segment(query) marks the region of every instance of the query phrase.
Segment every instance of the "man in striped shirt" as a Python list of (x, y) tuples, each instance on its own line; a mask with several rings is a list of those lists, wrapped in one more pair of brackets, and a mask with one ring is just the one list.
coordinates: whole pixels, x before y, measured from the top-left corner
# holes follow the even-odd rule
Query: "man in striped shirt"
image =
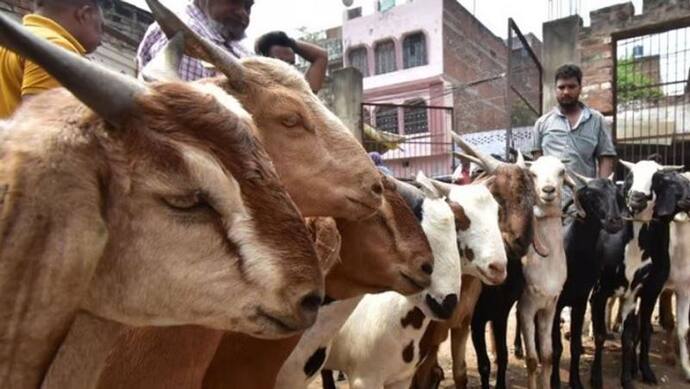
[[(225, 49), (238, 59), (254, 54), (239, 43), (245, 36), (245, 31), (249, 23), (253, 0), (192, 0), (184, 6), (179, 16), (194, 31)], [(167, 39), (157, 23), (153, 23), (148, 29), (137, 51), (137, 66), (140, 71), (163, 47), (167, 43)], [(185, 82), (215, 76), (216, 72), (212, 65), (191, 57), (184, 56), (177, 73)]]

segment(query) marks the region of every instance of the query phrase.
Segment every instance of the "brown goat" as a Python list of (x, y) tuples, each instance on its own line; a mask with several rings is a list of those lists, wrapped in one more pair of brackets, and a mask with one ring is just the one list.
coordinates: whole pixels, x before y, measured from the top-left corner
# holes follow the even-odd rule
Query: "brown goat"
[[(185, 328), (186, 337), (170, 336), (174, 332), (169, 329), (155, 329), (156, 335), (144, 341), (123, 343), (111, 353), (109, 364), (104, 371), (98, 387), (102, 389), (127, 387), (156, 388), (199, 388), (203, 379), (205, 387), (233, 387), (272, 388), (278, 371), (299, 340), (299, 336), (273, 341), (259, 339), (236, 333), (223, 334), (217, 331), (214, 337), (202, 329)], [(328, 274), (341, 273), (339, 278), (349, 281), (340, 285), (327, 283), (326, 295), (344, 299), (365, 293), (392, 289), (407, 294), (415, 293), (427, 284), (425, 280), (417, 280), (421, 285), (415, 286), (399, 273), (401, 267), (412, 264), (416, 267), (431, 266), (431, 251), (420, 227), (409, 207), (398, 193), (389, 185), (385, 185), (384, 196), (384, 205), (374, 217), (358, 222), (336, 221), (342, 237), (341, 258)], [(216, 351), (215, 340), (224, 337), (211, 363), (209, 351)], [(374, 276), (362, 276), (371, 269)], [(342, 264), (359, 264), (367, 267), (360, 267)], [(134, 332), (151, 332), (150, 328)], [(204, 370), (211, 364), (204, 379)], [(170, 335), (165, 338), (162, 333)]]
[(160, 325), (197, 324), (225, 330), (239, 330), (265, 337), (287, 336), (312, 324), (323, 292), (323, 281), (313, 244), (299, 212), (282, 187), (265, 151), (255, 137), (252, 118), (231, 98), (217, 88), (204, 88), (176, 83), (144, 85), (101, 68), (37, 38), (7, 18), (0, 15), (0, 43), (41, 65), (94, 111), (87, 109), (64, 90), (50, 91), (26, 103), (4, 127), (0, 141), (0, 187), (5, 188), (0, 206), (0, 333), (0, 387), (37, 388), (79, 308), (97, 316), (130, 325)]

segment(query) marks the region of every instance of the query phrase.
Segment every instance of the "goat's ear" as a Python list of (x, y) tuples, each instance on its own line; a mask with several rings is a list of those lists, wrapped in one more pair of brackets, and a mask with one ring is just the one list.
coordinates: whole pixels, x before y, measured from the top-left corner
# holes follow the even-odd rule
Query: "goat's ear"
[(87, 157), (74, 155), (61, 157), (64, 163), (41, 163), (30, 157), (26, 157), (5, 149), (0, 161), (0, 187), (7, 188), (0, 204), (0, 294), (0, 308), (5, 312), (21, 312), (21, 315), (9, 315), (0, 320), (0, 333), (7, 334), (13, 333), (11, 341), (19, 355), (32, 361), (48, 364), (65, 335), (80, 306), (104, 250), (108, 236), (101, 208), (104, 204), (94, 161)]
[[(584, 209), (583, 209), (579, 200), (578, 191), (574, 190), (573, 191), (573, 200), (577, 215), (579, 217), (583, 219), (586, 218), (587, 215)], [(590, 190), (586, 188), (585, 188), (582, 190)]]
[(522, 168), (526, 168), (527, 166), (526, 162), (522, 153), (520, 150), (517, 150), (517, 159), (516, 163), (518, 167)]
[(180, 63), (184, 54), (184, 37), (182, 33), (177, 33), (173, 38), (168, 41), (165, 45), (148, 64), (144, 67), (138, 77), (146, 82), (163, 81), (180, 81), (178, 71)]
[(317, 254), (319, 258), (322, 271), (325, 275), (340, 259), (341, 237), (334, 219), (329, 217), (315, 217), (311, 218), (306, 218), (305, 222), (311, 234)]
[(453, 213), (456, 229), (458, 231), (465, 231), (470, 228), (471, 222), (467, 216), (465, 212), (463, 207), (459, 203), (452, 201), (447, 201)]
[(440, 198), (444, 196), (438, 188), (433, 184), (432, 180), (427, 177), (422, 171), (419, 171), (416, 178), (416, 182), (420, 185), (420, 188), (424, 194), (428, 198), (435, 199)]
[(566, 171), (564, 177), (564, 183), (568, 186), (574, 190), (576, 189), (577, 185), (576, 183), (570, 175), (568, 171)]
[(631, 170), (632, 170), (635, 165), (634, 163), (630, 162), (620, 159), (619, 161), (626, 169)]

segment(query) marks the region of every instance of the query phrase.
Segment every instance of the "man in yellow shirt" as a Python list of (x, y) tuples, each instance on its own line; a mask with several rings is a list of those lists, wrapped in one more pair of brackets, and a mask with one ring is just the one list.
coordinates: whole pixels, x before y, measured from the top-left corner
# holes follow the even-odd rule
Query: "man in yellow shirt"
[[(94, 51), (101, 43), (103, 27), (103, 17), (101, 7), (101, 0), (36, 0), (34, 13), (26, 15), (23, 19), (23, 25), (33, 33), (65, 49), (83, 56)], [(0, 46), (0, 120), (11, 116), (23, 100), (31, 96), (61, 85), (40, 67), (32, 62)]]

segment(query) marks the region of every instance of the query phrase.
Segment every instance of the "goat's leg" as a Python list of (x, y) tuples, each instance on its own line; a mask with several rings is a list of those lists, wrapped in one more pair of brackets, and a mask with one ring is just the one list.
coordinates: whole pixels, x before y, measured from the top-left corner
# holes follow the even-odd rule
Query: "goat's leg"
[(486, 322), (479, 320), (474, 320), (471, 329), (473, 343), (477, 359), (477, 363), (481, 381), (481, 388), (486, 389), (490, 387), (489, 382), (490, 378), (491, 362), (487, 352), (486, 335)]
[(383, 383), (375, 379), (366, 377), (361, 377), (355, 376), (351, 379), (348, 375), (349, 389), (384, 389)]
[(641, 298), (639, 314), (640, 332), (640, 349), (639, 366), (642, 376), (643, 382), (658, 385), (658, 381), (651, 367), (649, 359), (649, 355), (651, 343), (652, 329), (652, 317), (655, 305), (663, 286), (663, 282), (650, 285), (650, 289), (643, 290)]
[(453, 364), (453, 377), (456, 388), (463, 389), (467, 387), (468, 380), (467, 377), (467, 368), (465, 359), (467, 342), (470, 332), (470, 328), (469, 321), (464, 320), (459, 327), (451, 329), (451, 349)]
[(686, 380), (690, 381), (690, 356), (688, 353), (688, 339), (690, 336), (690, 290), (688, 290), (689, 286), (685, 286), (683, 290), (678, 291), (676, 295), (677, 325), (677, 333), (680, 351), (681, 366), (685, 375)]
[(423, 361), (421, 365), (419, 365), (414, 376), (410, 389), (437, 389), (444, 377), (443, 370), (438, 364), (437, 356), (438, 354), (438, 346), (432, 346), (429, 353)]
[(508, 308), (504, 315), (502, 315), (493, 322), (493, 333), (496, 344), (497, 368), (496, 389), (506, 389), (506, 375), (508, 363), (507, 332), (507, 325), (510, 309)]
[(532, 303), (529, 301), (531, 297), (527, 296), (525, 291), (518, 304), (517, 312), (521, 322), (521, 333), (525, 344), (526, 358), (528, 377), (528, 389), (537, 389), (537, 378), (538, 356), (536, 346), (536, 335), (535, 320), (534, 318), (536, 313)]
[(665, 331), (666, 339), (664, 350), (664, 361), (671, 366), (675, 365), (676, 361), (676, 347), (675, 324), (675, 320), (673, 314), (672, 304), (673, 290), (667, 289), (662, 292), (662, 293), (659, 299), (659, 320), (662, 327)]
[(623, 331), (621, 337), (622, 351), (621, 386), (625, 389), (634, 389), (633, 380), (636, 368), (635, 363), (636, 358), (635, 353), (636, 353), (635, 346), (637, 334), (638, 316), (636, 312), (629, 312), (627, 315), (623, 316)]
[(518, 359), (524, 359), (524, 354), (522, 342), (522, 329), (520, 316), (516, 309), (516, 325), (514, 343), (514, 356)]
[(390, 384), (384, 386), (384, 389), (409, 389), (412, 380), (411, 378), (409, 379), (404, 379), (400, 381)]
[(562, 306), (557, 306), (552, 324), (552, 336), (553, 356), (552, 365), (553, 367), (551, 377), (551, 389), (560, 389), (560, 370), (559, 372), (560, 360), (562, 355), (563, 347), (560, 329), (560, 317)]
[[(550, 384), (550, 378), (553, 367), (552, 362), (553, 355), (552, 352), (552, 325), (555, 314), (555, 300), (552, 305), (542, 310), (537, 313), (537, 335), (539, 339), (539, 353), (541, 365), (540, 379), (542, 388), (549, 388)], [(571, 341), (574, 333), (571, 329)]]
[(602, 292), (596, 293), (596, 292), (592, 294), (591, 301), (591, 313), (595, 336), (595, 352), (594, 359), (591, 371), (591, 377), (590, 382), (593, 389), (603, 389), (602, 362), (602, 352), (607, 335), (606, 312), (607, 297)]
[(582, 338), (586, 308), (586, 300), (582, 300), (573, 305), (571, 313), (571, 330), (570, 347), (571, 357), (569, 383), (571, 389), (579, 389), (583, 388), (579, 374), (580, 359), (583, 351), (582, 342)]
[(331, 370), (324, 369), (319, 373), (321, 374), (322, 382), (322, 388), (325, 389), (335, 389), (337, 388), (333, 376), (333, 371)]

